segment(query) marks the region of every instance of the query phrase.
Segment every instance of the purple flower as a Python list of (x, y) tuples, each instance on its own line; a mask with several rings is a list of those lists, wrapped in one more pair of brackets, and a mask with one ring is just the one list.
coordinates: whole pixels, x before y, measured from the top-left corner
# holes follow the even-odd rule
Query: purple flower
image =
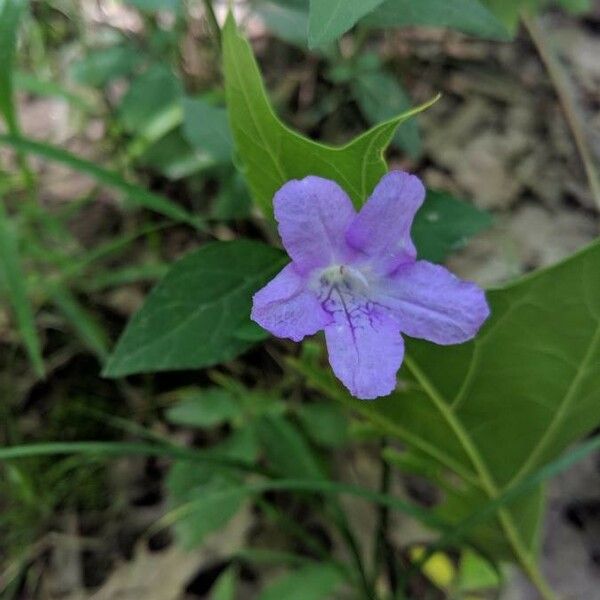
[(402, 172), (389, 172), (379, 183), (365, 205), (357, 215), (349, 197), (335, 182), (314, 176), (287, 182), (274, 196), (274, 210), (283, 244), (293, 261), (253, 297), (252, 319), (274, 335), (296, 341), (324, 329), (330, 363), (334, 372), (355, 397), (370, 399), (390, 394), (396, 386), (396, 374), (403, 361), (404, 345), (401, 333), (445, 345), (462, 343), (472, 338), (490, 314), (484, 293), (476, 284), (460, 280), (443, 267), (416, 259), (416, 251), (410, 236), (411, 223), (425, 196), (424, 188), (418, 177)]

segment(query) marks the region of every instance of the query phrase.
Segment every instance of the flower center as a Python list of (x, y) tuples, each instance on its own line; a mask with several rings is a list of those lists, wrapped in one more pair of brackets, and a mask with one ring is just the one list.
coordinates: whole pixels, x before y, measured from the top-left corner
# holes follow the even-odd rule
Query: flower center
[(321, 290), (325, 289), (329, 290), (334, 289), (341, 293), (346, 293), (356, 295), (364, 295), (367, 291), (369, 287), (369, 282), (363, 273), (358, 269), (345, 265), (333, 265), (322, 270), (318, 273), (315, 281), (317, 289)]

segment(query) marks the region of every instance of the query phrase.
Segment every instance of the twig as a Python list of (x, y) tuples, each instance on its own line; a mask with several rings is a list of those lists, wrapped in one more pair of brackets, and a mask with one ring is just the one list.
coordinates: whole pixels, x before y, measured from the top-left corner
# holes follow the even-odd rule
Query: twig
[(542, 28), (537, 20), (523, 16), (523, 22), (544, 64), (561, 103), (568, 124), (570, 128), (586, 172), (591, 192), (598, 209), (600, 210), (600, 177), (583, 127), (583, 123), (578, 112), (575, 98), (571, 90), (572, 85), (565, 70), (550, 46)]

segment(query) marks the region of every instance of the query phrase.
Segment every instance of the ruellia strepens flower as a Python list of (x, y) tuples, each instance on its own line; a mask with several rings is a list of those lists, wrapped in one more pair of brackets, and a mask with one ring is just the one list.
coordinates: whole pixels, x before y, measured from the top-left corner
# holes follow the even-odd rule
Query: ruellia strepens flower
[(483, 290), (473, 283), (461, 280), (442, 266), (419, 260), (410, 233), (413, 220), (425, 197), (425, 187), (415, 175), (396, 171), (385, 175), (358, 214), (349, 197), (336, 182), (313, 176), (287, 182), (274, 196), (274, 210), (282, 242), (292, 261), (269, 283), (253, 297), (252, 319), (275, 336), (299, 341), (324, 329), (330, 364), (335, 374), (356, 398), (371, 399), (390, 394), (396, 386), (396, 376), (404, 357), (403, 334), (445, 345), (462, 343), (474, 337), (490, 313)]

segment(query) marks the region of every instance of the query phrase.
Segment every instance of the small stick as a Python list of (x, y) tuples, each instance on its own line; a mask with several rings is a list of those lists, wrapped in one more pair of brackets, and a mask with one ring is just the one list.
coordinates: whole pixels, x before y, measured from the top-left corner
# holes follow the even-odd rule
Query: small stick
[(540, 24), (532, 18), (523, 17), (523, 22), (544, 64), (556, 91), (585, 169), (591, 192), (598, 209), (600, 210), (600, 178), (583, 126), (582, 120), (579, 116), (575, 98), (571, 90), (571, 83), (564, 69), (556, 55), (549, 46), (548, 41)]

